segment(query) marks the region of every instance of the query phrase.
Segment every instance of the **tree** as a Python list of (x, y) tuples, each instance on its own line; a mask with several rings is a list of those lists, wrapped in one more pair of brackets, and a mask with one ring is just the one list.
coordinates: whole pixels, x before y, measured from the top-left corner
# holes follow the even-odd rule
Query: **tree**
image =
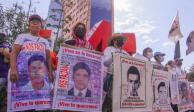
[(187, 72), (187, 77), (190, 82), (194, 82), (194, 63), (190, 68), (188, 74)]
[(14, 6), (13, 7), (5, 9), (4, 10), (2, 6), (2, 9), (0, 11), (0, 18), (1, 16), (0, 23), (0, 28), (5, 29), (8, 31), (9, 41), (10, 42), (12, 43), (16, 38), (18, 34), (23, 33), (27, 31), (27, 18), (26, 13), (23, 9), (22, 6), (21, 6), (16, 3), (12, 5)]
[(13, 7), (8, 8), (4, 8), (0, 3), (0, 28), (3, 29), (7, 30), (9, 39), (8, 41), (11, 43), (15, 40), (18, 35), (18, 34), (25, 33), (28, 31), (28, 18), (30, 14), (30, 13), (34, 13), (36, 12), (36, 8), (35, 6), (34, 10), (31, 10), (32, 5), (31, 0), (30, 0), (29, 9), (26, 11), (24, 10), (22, 6), (17, 3), (12, 4)]

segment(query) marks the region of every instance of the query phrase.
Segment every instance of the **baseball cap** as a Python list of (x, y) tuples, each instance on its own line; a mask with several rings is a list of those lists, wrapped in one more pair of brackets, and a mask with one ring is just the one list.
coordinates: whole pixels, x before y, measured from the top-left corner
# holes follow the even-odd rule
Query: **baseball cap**
[(33, 20), (40, 20), (38, 21), (42, 22), (41, 19), (41, 17), (39, 15), (35, 14), (31, 15), (29, 18), (29, 22)]
[(156, 56), (165, 56), (165, 53), (157, 52), (155, 52), (154, 54), (154, 58)]

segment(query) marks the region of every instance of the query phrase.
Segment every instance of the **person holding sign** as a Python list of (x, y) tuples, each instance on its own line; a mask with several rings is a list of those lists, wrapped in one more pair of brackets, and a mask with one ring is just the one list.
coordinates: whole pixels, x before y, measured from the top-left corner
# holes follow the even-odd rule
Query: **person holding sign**
[(81, 48), (84, 48), (92, 50), (92, 47), (90, 43), (88, 43), (90, 42), (86, 40), (86, 27), (84, 23), (78, 22), (80, 23), (77, 23), (73, 29), (72, 33), (73, 39), (65, 41), (66, 44), (74, 46)]
[(129, 96), (133, 96), (131, 97), (136, 96), (138, 96), (138, 91), (137, 91), (141, 83), (140, 80), (140, 73), (138, 69), (136, 68), (138, 67), (132, 66), (128, 69), (127, 74), (128, 88)]
[(72, 88), (68, 91), (68, 95), (72, 96), (85, 97), (90, 97), (92, 96), (91, 91), (92, 90), (88, 89), (88, 84), (90, 79), (91, 73), (91, 71), (89, 67), (86, 63), (82, 62), (78, 62), (78, 63), (74, 65), (73, 70), (73, 75), (74, 87)]
[[(48, 41), (43, 38), (42, 39), (39, 35), (39, 31), (41, 30), (42, 25), (42, 21), (40, 16), (35, 14), (33, 15), (31, 15), (29, 19), (29, 33), (25, 34), (22, 34), (17, 37), (14, 43), (12, 52), (11, 53), (11, 60), (10, 75), (10, 79), (12, 82), (16, 82), (17, 81), (19, 77), (17, 68), (16, 61), (18, 56), (21, 51), (28, 52), (30, 52), (32, 50), (41, 50), (45, 49), (44, 53), (45, 51), (47, 65), (49, 72), (49, 78), (51, 82), (53, 82), (52, 67), (50, 57), (50, 49)], [(30, 42), (39, 44), (43, 44), (44, 46), (44, 48), (42, 49), (38, 49), (37, 45), (33, 44), (29, 44), (28, 46), (26, 46), (25, 45)], [(33, 46), (30, 45), (34, 45), (35, 46)], [(30, 46), (31, 46), (32, 47), (28, 47)], [(27, 68), (22, 68), (25, 69)]]
[(110, 38), (109, 37), (108, 46), (104, 51), (104, 57), (103, 61), (104, 61), (103, 63), (105, 67), (107, 67), (108, 71), (107, 69), (107, 75), (104, 80), (103, 88), (104, 94), (105, 92), (105, 97), (102, 107), (102, 111), (105, 112), (111, 112), (112, 110), (112, 94), (113, 78), (113, 64), (112, 66), (113, 61), (112, 54), (115, 53), (119, 53), (120, 55), (124, 55), (129, 56), (129, 55), (126, 51), (125, 52), (122, 48), (124, 44), (127, 39), (127, 38), (121, 35), (116, 35), (118, 34), (114, 35)]
[(156, 62), (154, 63), (153, 64), (154, 69), (164, 70), (165, 68), (163, 64), (161, 63), (165, 60), (164, 59), (165, 54), (160, 52), (155, 52), (154, 54), (154, 58)]

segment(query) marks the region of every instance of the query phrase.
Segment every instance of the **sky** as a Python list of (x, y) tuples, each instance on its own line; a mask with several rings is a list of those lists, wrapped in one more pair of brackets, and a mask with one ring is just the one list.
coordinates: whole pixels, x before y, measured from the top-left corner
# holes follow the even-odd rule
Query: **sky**
[[(194, 0), (114, 0), (114, 20), (115, 25), (114, 26), (115, 32), (120, 32), (135, 33), (136, 37), (137, 52), (142, 53), (142, 50), (146, 47), (151, 47), (154, 52), (160, 51), (166, 54), (164, 64), (169, 60), (173, 59), (174, 53), (175, 44), (168, 39), (168, 33), (170, 29), (173, 19), (176, 15), (178, 9), (179, 12), (179, 19), (181, 31), (184, 37), (180, 40), (181, 56), (184, 59), (183, 64), (183, 68), (188, 69), (194, 62), (194, 52), (186, 56), (185, 52), (187, 48), (186, 44), (186, 40), (190, 32), (194, 30), (194, 6), (193, 8)], [(32, 0), (32, 10), (35, 6), (38, 14), (41, 15), (45, 19), (48, 14), (48, 7), (51, 0)], [(0, 0), (1, 4), (6, 7), (11, 7), (13, 3), (17, 2), (23, 6), (27, 11), (30, 0)]]
[(130, 33), (134, 32), (136, 36), (137, 46), (137, 52), (142, 53), (142, 50), (146, 47), (150, 47), (152, 48), (154, 52), (160, 51), (166, 54), (165, 59), (166, 60), (162, 63), (164, 64), (169, 60), (173, 59), (174, 55), (175, 44), (168, 39), (168, 33), (171, 27), (172, 22), (175, 16), (176, 16), (177, 10), (179, 11), (179, 19), (181, 31), (184, 37), (180, 40), (181, 58), (185, 59), (184, 60), (183, 62), (183, 66), (187, 71), (193, 63), (194, 65), (194, 52), (190, 54), (187, 57), (185, 52), (187, 48), (186, 44), (186, 40), (190, 32), (194, 30), (194, 6), (193, 8), (194, 1), (192, 0), (137, 0), (114, 0), (115, 16), (115, 32), (130, 32)]

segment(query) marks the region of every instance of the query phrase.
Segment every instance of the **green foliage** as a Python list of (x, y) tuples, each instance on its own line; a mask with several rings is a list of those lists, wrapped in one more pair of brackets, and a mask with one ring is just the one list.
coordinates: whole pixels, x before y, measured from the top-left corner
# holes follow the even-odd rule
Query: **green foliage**
[(187, 77), (190, 82), (194, 82), (194, 64), (190, 67), (189, 72), (188, 74), (187, 72)]
[(28, 25), (27, 20), (27, 15), (25, 11), (23, 10), (22, 6), (21, 6), (16, 3), (12, 5), (14, 6), (13, 7), (5, 9), (2, 8), (1, 12), (0, 10), (0, 18), (1, 16), (0, 23), (0, 28), (7, 29), (9, 34), (8, 37), (9, 35), (9, 42), (11, 43), (15, 40), (18, 35), (18, 34), (22, 33), (27, 32), (27, 23)]

